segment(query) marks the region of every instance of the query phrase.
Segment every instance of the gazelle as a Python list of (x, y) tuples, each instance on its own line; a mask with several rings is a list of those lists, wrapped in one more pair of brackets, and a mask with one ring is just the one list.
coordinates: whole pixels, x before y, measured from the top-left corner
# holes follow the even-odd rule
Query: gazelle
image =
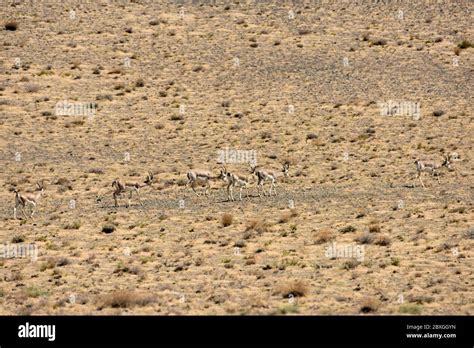
[(31, 206), (31, 211), (30, 218), (33, 218), (33, 216), (36, 211), (40, 197), (43, 195), (45, 189), (44, 186), (44, 180), (36, 183), (36, 193), (28, 193), (22, 194), (14, 187), (15, 198), (14, 219), (17, 219), (17, 209), (20, 207), (26, 219), (27, 217), (25, 210), (26, 206)]
[(153, 173), (149, 172), (144, 182), (142, 183), (125, 183), (117, 179), (112, 182), (112, 185), (115, 189), (113, 193), (113, 197), (115, 205), (115, 207), (118, 207), (118, 197), (123, 193), (129, 193), (128, 203), (126, 207), (129, 207), (133, 192), (136, 192), (140, 205), (143, 206), (140, 196), (139, 190), (146, 186), (151, 186), (154, 178)]
[(429, 161), (425, 161), (417, 160), (415, 161), (416, 169), (417, 173), (415, 179), (418, 178), (422, 186), (425, 187), (421, 178), (421, 174), (424, 172), (430, 173), (434, 178), (435, 174), (440, 185), (439, 173), (438, 171), (444, 167), (450, 169), (451, 167), (450, 156), (445, 154), (443, 162)]
[(266, 194), (264, 187), (264, 181), (271, 181), (271, 186), (269, 192), (270, 197), (272, 190), (276, 193), (276, 189), (275, 185), (278, 177), (280, 177), (282, 172), (285, 177), (289, 177), (289, 163), (285, 162), (282, 167), (281, 172), (267, 171), (257, 166), (252, 166), (250, 163), (250, 172), (256, 175), (257, 179), (257, 190), (260, 198), (261, 197), (260, 188), (263, 192), (265, 196)]
[(227, 169), (224, 167), (223, 169), (224, 171), (227, 183), (227, 190), (228, 200), (231, 201), (229, 200), (235, 201), (233, 194), (233, 188), (235, 187), (239, 187), (240, 189), (239, 198), (241, 202), (242, 200), (242, 191), (244, 187), (246, 190), (246, 198), (248, 198), (249, 197), (248, 192), (249, 180), (248, 182), (247, 178), (242, 175), (234, 174), (236, 173), (227, 172)]
[(188, 186), (192, 186), (191, 187), (194, 193), (198, 196), (201, 196), (195, 189), (195, 185), (205, 186), (204, 195), (208, 195), (210, 187), (210, 181), (215, 180), (225, 180), (225, 174), (223, 169), (221, 169), (219, 174), (215, 177), (210, 171), (200, 170), (192, 170), (187, 173), (188, 182), (185, 186), (185, 193)]

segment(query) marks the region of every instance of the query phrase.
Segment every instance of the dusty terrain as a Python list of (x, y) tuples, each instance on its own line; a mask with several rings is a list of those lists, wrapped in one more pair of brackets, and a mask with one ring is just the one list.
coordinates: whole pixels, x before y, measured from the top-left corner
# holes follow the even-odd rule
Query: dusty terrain
[[(308, 1), (292, 3), (237, 1), (219, 3), (185, 1), (183, 7), (171, 1), (1, 1), (0, 70), (0, 242), (9, 247), (35, 244), (39, 257), (5, 257), (0, 260), (0, 314), (409, 314), (473, 314), (474, 162), (473, 154), (473, 7), (469, 1), (422, 1), (388, 4)], [(218, 151), (226, 148), (256, 151), (258, 164), (278, 171), (284, 161), (290, 162), (290, 177), (278, 180), (276, 196), (259, 198), (253, 181), (248, 200), (228, 202), (221, 182), (213, 182), (210, 198), (183, 191), (187, 172), (196, 167), (219, 173)], [(154, 185), (141, 189), (143, 208), (134, 197), (128, 209), (123, 197), (118, 208), (113, 207), (111, 182), (116, 178), (142, 183), (148, 171), (154, 172)], [(45, 179), (46, 189), (33, 219), (13, 218), (14, 186), (23, 193), (34, 189), (36, 181)], [(453, 154), (452, 168), (440, 170), (441, 184), (424, 174), (425, 189), (415, 179), (415, 159), (443, 160), (443, 154)], [(381, 104), (390, 101), (420, 103), (421, 115), (381, 115)], [(56, 105), (64, 99), (71, 103), (97, 103), (94, 116), (56, 114)], [(333, 242), (353, 253), (328, 257), (328, 248)], [(250, 174), (246, 163), (227, 163), (228, 169)], [(354, 251), (362, 252), (364, 257), (354, 258)]]

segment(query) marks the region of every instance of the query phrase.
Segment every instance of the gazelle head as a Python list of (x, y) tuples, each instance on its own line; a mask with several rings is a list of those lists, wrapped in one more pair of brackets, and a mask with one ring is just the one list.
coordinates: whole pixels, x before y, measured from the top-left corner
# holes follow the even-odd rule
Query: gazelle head
[(147, 174), (145, 181), (143, 182), (148, 185), (151, 185), (153, 183), (154, 177), (154, 176), (152, 172), (148, 172), (148, 176)]
[(220, 180), (227, 181), (227, 175), (230, 173), (228, 173), (226, 168), (224, 165), (220, 170), (220, 172), (218, 176), (219, 181)]
[(446, 168), (451, 169), (450, 155), (445, 155), (444, 158), (442, 165), (443, 166), (448, 167)]
[(289, 164), (290, 163), (286, 162), (283, 164), (282, 171), (285, 177), (288, 177), (289, 175)]
[(36, 191), (40, 191), (41, 193), (42, 194), (43, 194), (45, 189), (44, 180), (42, 180), (37, 182), (36, 183)]
[(252, 165), (252, 163), (249, 163), (250, 169), (250, 173), (254, 174), (257, 167), (256, 165)]

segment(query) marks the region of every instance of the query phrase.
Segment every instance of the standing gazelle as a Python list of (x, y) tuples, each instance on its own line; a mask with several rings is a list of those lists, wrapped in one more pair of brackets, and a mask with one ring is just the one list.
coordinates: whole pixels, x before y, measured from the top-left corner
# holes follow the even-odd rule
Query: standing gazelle
[(28, 193), (22, 194), (14, 187), (15, 198), (14, 219), (17, 219), (17, 210), (20, 206), (24, 216), (27, 217), (25, 210), (26, 206), (30, 206), (31, 210), (30, 218), (33, 218), (33, 216), (36, 211), (38, 203), (40, 198), (43, 194), (45, 189), (44, 186), (44, 180), (36, 183), (37, 188), (36, 189), (36, 193)]
[(192, 170), (187, 173), (188, 182), (186, 183), (184, 192), (186, 192), (187, 187), (190, 186), (195, 194), (200, 197), (200, 195), (195, 189), (195, 185), (205, 186), (204, 195), (209, 195), (210, 181), (215, 180), (225, 180), (225, 174), (223, 169), (221, 169), (219, 174), (215, 177), (210, 171), (202, 170)]
[(443, 162), (429, 161), (425, 161), (417, 160), (415, 161), (416, 169), (417, 173), (415, 179), (418, 178), (422, 186), (425, 187), (420, 175), (424, 172), (430, 173), (433, 177), (436, 176), (439, 184), (440, 184), (439, 174), (438, 169), (439, 171), (442, 167), (451, 168), (450, 164), (450, 156), (445, 154)]
[(147, 186), (151, 186), (154, 178), (153, 173), (149, 172), (145, 180), (142, 184), (140, 183), (125, 183), (117, 179), (112, 182), (112, 185), (115, 189), (113, 193), (113, 197), (115, 205), (115, 207), (118, 207), (118, 197), (125, 193), (129, 192), (128, 203), (126, 207), (129, 207), (133, 192), (136, 192), (140, 205), (143, 206), (140, 196), (139, 189)]
[(266, 195), (264, 188), (264, 181), (271, 181), (271, 186), (269, 191), (269, 195), (271, 196), (272, 188), (276, 196), (276, 187), (275, 185), (278, 177), (280, 177), (282, 172), (285, 177), (289, 177), (289, 163), (285, 162), (282, 167), (281, 172), (271, 171), (267, 171), (258, 167), (259, 166), (254, 166), (250, 165), (250, 173), (257, 175), (257, 190), (260, 198), (261, 197), (260, 188), (264, 195)]
[(242, 191), (244, 187), (246, 190), (246, 198), (248, 198), (249, 197), (248, 192), (249, 180), (248, 182), (247, 178), (242, 175), (234, 174), (236, 173), (227, 172), (227, 170), (224, 166), (224, 172), (227, 183), (227, 190), (228, 200), (231, 201), (229, 200), (235, 201), (233, 194), (233, 188), (235, 187), (239, 187), (240, 189), (239, 198), (241, 202), (242, 200)]

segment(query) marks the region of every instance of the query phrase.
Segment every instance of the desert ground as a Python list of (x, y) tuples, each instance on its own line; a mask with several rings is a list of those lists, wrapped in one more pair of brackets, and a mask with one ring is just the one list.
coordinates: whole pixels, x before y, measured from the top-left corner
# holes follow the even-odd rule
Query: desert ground
[[(180, 1), (43, 1), (1, 0), (0, 15), (0, 244), (0, 315), (39, 315), (46, 314), (271, 315), (474, 314), (473, 269), (474, 212), (473, 101), (474, 34), (472, 1)], [(227, 170), (249, 177), (249, 196), (229, 201), (224, 180), (211, 180), (210, 195), (196, 195), (186, 184), (188, 171), (202, 169), (217, 175), (224, 164)], [(219, 150), (253, 152), (260, 167), (277, 173), (276, 195), (258, 195), (257, 180), (244, 159), (219, 160)], [(154, 182), (140, 189), (142, 205), (134, 195), (128, 208), (126, 195), (114, 207), (112, 182), (116, 179), (141, 184), (150, 171)], [(45, 189), (33, 217), (18, 210), (14, 220), (15, 192), (37, 194), (35, 183), (44, 180)], [(415, 160), (443, 162), (443, 155), (450, 155), (451, 168), (441, 167), (437, 176), (423, 173), (423, 188), (416, 176)], [(62, 114), (59, 104), (91, 105), (92, 113)], [(16, 253), (23, 247), (33, 247), (38, 257)], [(280, 174), (283, 163), (289, 163), (289, 177)], [(390, 105), (390, 112), (383, 114), (383, 105)]]

